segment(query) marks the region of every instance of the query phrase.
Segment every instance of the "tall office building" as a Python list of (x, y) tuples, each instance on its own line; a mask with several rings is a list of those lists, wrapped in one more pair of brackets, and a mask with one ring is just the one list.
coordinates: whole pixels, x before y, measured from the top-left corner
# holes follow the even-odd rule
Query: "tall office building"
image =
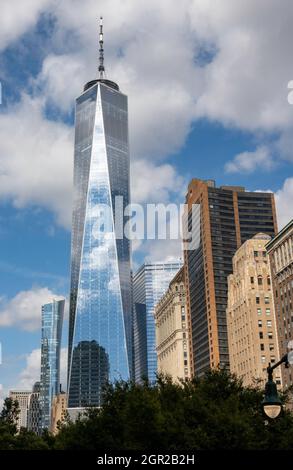
[[(193, 249), (184, 251), (189, 326), (191, 333), (191, 357), (193, 374), (202, 375), (208, 368), (229, 366), (229, 359), (226, 318), (227, 296), (227, 276), (232, 273), (232, 257), (241, 244), (259, 232), (273, 236), (277, 231), (274, 197), (272, 193), (248, 192), (242, 187), (224, 186), (217, 188), (214, 181), (205, 181), (194, 179), (189, 184), (186, 198), (187, 210), (185, 217), (189, 231), (196, 240), (200, 234), (200, 244)], [(200, 211), (192, 211), (192, 204), (200, 204)]]
[[(229, 349), (230, 371), (242, 378), (245, 386), (253, 385), (257, 379), (264, 386), (267, 380), (267, 368), (269, 363), (274, 364), (279, 360), (279, 350), (271, 279), (270, 266), (265, 246), (270, 239), (269, 235), (258, 233), (253, 238), (246, 241), (236, 252), (233, 258), (233, 274), (228, 275), (228, 291), (227, 324)], [(276, 368), (275, 377), (277, 385), (281, 386), (281, 368)]]
[(51, 407), (54, 396), (59, 392), (60, 384), (60, 362), (61, 342), (65, 300), (53, 300), (52, 302), (42, 306), (42, 327), (41, 350), (41, 369), (40, 392), (41, 418), (41, 429), (50, 429), (51, 421)]
[(32, 431), (37, 434), (41, 434), (41, 417), (40, 394), (40, 382), (36, 382), (33, 387), (32, 393), (31, 393), (29, 401), (28, 410), (27, 427), (29, 431)]
[(18, 402), (19, 407), (20, 411), (16, 425), (17, 427), (17, 431), (19, 432), (21, 428), (27, 428), (28, 422), (28, 414), (29, 404), (31, 393), (31, 391), (23, 390), (11, 390), (9, 393), (9, 397), (13, 400)]
[[(266, 246), (270, 258), (275, 307), (280, 351), (281, 356), (285, 355), (292, 348), (293, 334), (293, 220), (291, 220)], [(290, 368), (281, 367), (282, 371), (283, 385), (286, 389), (293, 381), (292, 365)], [(288, 348), (289, 342), (291, 342), (291, 347)]]
[(186, 315), (186, 294), (184, 274), (184, 267), (182, 267), (169, 284), (169, 288), (157, 304), (155, 308), (156, 346), (158, 365), (158, 372), (171, 376), (174, 381), (190, 378), (189, 339), (189, 334)]
[(155, 326), (154, 313), (156, 305), (169, 287), (169, 283), (182, 266), (182, 262), (157, 263), (144, 263), (134, 275), (133, 280), (133, 323), (134, 345), (134, 378), (138, 383), (143, 376), (152, 381), (156, 380), (157, 364)]
[(127, 97), (119, 89), (118, 85), (104, 77), (103, 50), (103, 32), (101, 23), (100, 30), (100, 55), (99, 78), (86, 83), (83, 94), (76, 99), (75, 126), (74, 187), (71, 257), (71, 275), (68, 364), (68, 408), (84, 407), (88, 405), (101, 406), (101, 390), (106, 380), (129, 379), (132, 359), (132, 318), (130, 264), (130, 243), (123, 230), (127, 219), (123, 211), (130, 201), (129, 188), (128, 108)]

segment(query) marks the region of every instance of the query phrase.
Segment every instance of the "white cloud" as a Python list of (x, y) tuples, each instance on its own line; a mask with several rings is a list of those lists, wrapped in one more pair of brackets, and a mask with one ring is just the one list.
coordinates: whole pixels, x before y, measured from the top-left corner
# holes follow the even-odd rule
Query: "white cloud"
[[(26, 364), (24, 368), (19, 375), (17, 384), (15, 388), (24, 389), (32, 389), (35, 382), (40, 380), (41, 356), (41, 349), (34, 349), (30, 353), (26, 355)], [(66, 379), (67, 369), (67, 348), (61, 348), (60, 365), (60, 382), (62, 383), (63, 389), (66, 389), (66, 385), (67, 377)]]
[[(234, 2), (224, 0), (211, 2), (204, 0), (181, 0), (180, 5), (174, 0), (150, 0), (146, 3), (129, 0), (100, 1), (98, 8), (95, 0), (86, 0), (80, 4), (73, 0), (66, 0), (53, 11), (57, 18), (56, 40), (62, 50), (62, 57), (50, 58), (50, 62), (60, 61), (61, 67), (52, 68), (45, 62), (41, 77), (48, 79), (48, 89), (52, 91), (52, 98), (64, 105), (64, 99), (72, 100), (77, 91), (76, 74), (68, 83), (68, 76), (73, 69), (79, 75), (82, 82), (96, 75), (96, 44), (93, 40), (96, 35), (98, 14), (102, 11), (105, 21), (106, 65), (109, 76), (119, 82), (123, 90), (129, 94), (130, 108), (130, 119), (134, 129), (132, 147), (134, 154), (140, 157), (157, 153), (161, 156), (181, 146), (195, 117), (205, 117), (230, 125), (254, 131), (292, 128), (293, 119), (292, 109), (287, 102), (287, 84), (292, 79), (291, 48), (293, 10), (291, 0), (284, 0), (281, 11), (275, 0), (249, 0)], [(204, 67), (199, 67), (194, 58), (202, 48), (217, 51), (210, 63)], [(75, 53), (69, 52), (65, 39), (69, 31), (75, 31)]]
[(258, 168), (261, 170), (271, 170), (274, 166), (275, 163), (271, 152), (270, 148), (266, 146), (260, 146), (253, 152), (243, 152), (235, 156), (233, 160), (226, 163), (225, 168), (226, 172), (231, 173), (251, 173)]
[(173, 194), (183, 196), (186, 189), (186, 182), (183, 177), (177, 174), (176, 170), (171, 164), (165, 164), (157, 165), (146, 160), (139, 160), (133, 162), (131, 166), (131, 181), (132, 185), (131, 198), (134, 203), (141, 203), (150, 202), (154, 203), (159, 202), (165, 203), (169, 202)]
[(17, 386), (21, 389), (32, 389), (32, 387), (35, 382), (40, 380), (40, 375), (41, 353), (41, 349), (34, 349), (32, 352), (26, 355), (26, 363), (25, 367), (21, 372), (19, 376), (18, 384)]
[(275, 192), (276, 207), (277, 211), (278, 221), (278, 226), (279, 230), (285, 226), (293, 217), (293, 207), (292, 203), (293, 199), (293, 177), (291, 177), (286, 179), (284, 183), (282, 188)]
[(11, 299), (0, 298), (0, 327), (9, 327), (14, 326), (26, 331), (35, 331), (41, 328), (41, 306), (53, 300), (51, 299), (61, 299), (62, 297), (55, 295), (52, 291), (47, 288), (32, 288), (31, 290), (19, 292), (16, 296)]
[(41, 12), (54, 2), (53, 0), (23, 0), (16, 3), (10, 0), (1, 0), (0, 30), (0, 49), (4, 49), (7, 45), (15, 40), (29, 29), (33, 27), (37, 21)]
[[(121, 90), (129, 95), (130, 140), (132, 153), (136, 158), (164, 156), (179, 149), (185, 141), (195, 111), (194, 106), (200, 78), (194, 63), (194, 38), (190, 30), (187, 14), (189, 0), (184, 0), (179, 7), (174, 3), (170, 9), (170, 1), (163, 0), (159, 3), (153, 0), (149, 0), (148, 5), (131, 0), (106, 2), (101, 0), (98, 7), (95, 0), (86, 0), (82, 3), (66, 0), (53, 10), (57, 20), (53, 41), (56, 49), (44, 61), (42, 69), (36, 83), (42, 87), (48, 99), (63, 111), (70, 109), (74, 99), (81, 91), (84, 84), (97, 75), (97, 19), (99, 12), (103, 12), (105, 20), (105, 60), (107, 76), (119, 83)], [(70, 32), (75, 32), (68, 44), (67, 36)]]
[(159, 262), (168, 262), (182, 260), (183, 263), (183, 256), (182, 245), (181, 240), (152, 240), (146, 241), (143, 245), (141, 249), (142, 254), (144, 254), (144, 258), (146, 261)]
[(0, 197), (11, 199), (16, 207), (20, 208), (29, 205), (40, 205), (56, 213), (58, 223), (66, 227), (70, 226), (71, 218), (73, 143), (73, 130), (60, 122), (49, 121), (43, 114), (43, 101), (39, 99), (33, 99), (23, 94), (21, 102), (14, 106), (8, 113), (0, 114)]
[[(227, 0), (182, 0), (179, 5), (175, 0), (139, 2), (132, 0), (103, 0), (65, 1), (45, 0), (37, 1), (21, 2), (19, 30), (32, 27), (41, 11), (52, 14), (56, 21), (50, 43), (50, 53), (45, 57), (39, 75), (33, 82), (35, 99), (23, 95), (21, 103), (0, 117), (0, 198), (10, 198), (18, 208), (35, 203), (56, 213), (58, 224), (70, 227), (73, 148), (73, 130), (61, 122), (50, 122), (43, 114), (45, 102), (56, 106), (63, 113), (71, 112), (74, 104), (74, 99), (82, 90), (84, 83), (97, 75), (97, 18), (101, 12), (105, 19), (105, 63), (108, 77), (118, 82), (122, 91), (129, 95), (130, 145), (133, 160), (133, 175), (139, 175), (139, 164), (150, 176), (152, 168), (162, 183), (145, 178), (142, 186), (133, 180), (133, 197), (142, 200), (169, 197), (167, 183), (163, 181), (165, 171), (177, 187), (179, 179), (171, 166), (154, 162), (179, 150), (183, 145), (194, 121), (200, 117), (257, 133), (260, 145), (254, 153), (243, 153), (227, 164), (228, 170), (251, 172), (261, 165), (270, 170), (273, 166), (272, 153), (261, 144), (262, 137), (272, 131), (280, 131), (281, 138), (277, 145), (281, 158), (292, 159), (290, 139), (293, 125), (293, 108), (287, 102), (287, 83), (292, 80), (291, 53), (293, 10), (291, 0), (283, 0), (282, 10), (274, 0), (249, 0), (234, 2)], [(18, 37), (11, 26), (12, 19), (17, 24), (11, 2), (5, 1), (6, 13), (2, 19), (3, 46)], [(201, 67), (195, 59), (201, 50), (216, 51), (210, 62)]]
[(291, 50), (293, 11), (291, 0), (283, 0), (281, 10), (275, 0), (249, 0), (234, 2), (227, 0), (208, 2), (204, 0), (194, 0), (191, 4), (193, 13), (190, 18), (199, 35), (215, 42), (217, 46), (218, 53), (214, 59), (204, 70), (204, 90), (198, 101), (197, 108), (198, 115), (203, 115), (209, 118), (219, 120), (224, 123), (254, 131), (259, 129), (270, 130), (291, 127), (293, 120), (293, 113), (287, 101), (287, 84), (292, 78), (292, 70), (290, 58)]

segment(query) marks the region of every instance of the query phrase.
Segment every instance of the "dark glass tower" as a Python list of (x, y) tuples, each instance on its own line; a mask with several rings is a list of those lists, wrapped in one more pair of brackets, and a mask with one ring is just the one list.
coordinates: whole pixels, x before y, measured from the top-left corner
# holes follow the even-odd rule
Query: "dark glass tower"
[(83, 407), (88, 405), (101, 406), (101, 390), (106, 380), (129, 379), (132, 359), (130, 251), (130, 243), (122, 231), (125, 223), (124, 210), (129, 203), (128, 107), (126, 96), (120, 92), (117, 84), (104, 78), (103, 53), (103, 38), (101, 25), (100, 38), (100, 55), (99, 78), (86, 84), (83, 93), (76, 101), (75, 126), (74, 181), (74, 193), (71, 256), (71, 275), (68, 374), (68, 408)]

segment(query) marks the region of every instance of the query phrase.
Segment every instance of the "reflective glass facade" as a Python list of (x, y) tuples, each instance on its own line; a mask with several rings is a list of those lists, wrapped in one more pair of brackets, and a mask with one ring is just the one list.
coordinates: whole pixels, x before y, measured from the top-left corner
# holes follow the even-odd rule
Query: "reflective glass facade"
[(182, 266), (182, 262), (178, 262), (162, 263), (147, 263), (143, 264), (133, 277), (133, 291), (134, 313), (133, 317), (134, 345), (134, 378), (138, 383), (142, 377), (146, 377), (153, 382), (156, 378), (157, 366), (156, 344), (154, 312), (156, 305), (168, 288), (170, 282)]
[(65, 300), (54, 300), (53, 302), (42, 306), (42, 327), (41, 350), (41, 372), (40, 395), (41, 419), (41, 429), (50, 428), (51, 420), (51, 408), (53, 399), (56, 394), (58, 394), (60, 385), (60, 356), (63, 318)]
[[(68, 408), (83, 407), (89, 405), (101, 406), (101, 390), (106, 382), (121, 378), (127, 380), (130, 376), (130, 366), (132, 359), (131, 312), (130, 241), (124, 237), (123, 232), (121, 238), (117, 237), (118, 227), (123, 229), (125, 222), (124, 209), (129, 203), (129, 169), (127, 97), (117, 90), (97, 81), (76, 100), (74, 175), (74, 195), (71, 254), (71, 281), (70, 302), (68, 376)], [(120, 205), (117, 210), (117, 196)]]

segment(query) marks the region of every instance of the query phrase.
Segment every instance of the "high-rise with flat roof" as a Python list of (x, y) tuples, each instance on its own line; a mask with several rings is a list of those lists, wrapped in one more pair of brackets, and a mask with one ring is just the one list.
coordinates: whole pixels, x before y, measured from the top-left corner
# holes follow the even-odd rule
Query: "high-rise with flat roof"
[(53, 300), (52, 302), (42, 306), (42, 328), (41, 351), (41, 369), (40, 392), (41, 420), (41, 428), (50, 430), (51, 420), (51, 407), (54, 396), (59, 392), (60, 384), (60, 362), (61, 346), (62, 330), (64, 311), (65, 300)]
[(23, 390), (11, 390), (9, 393), (9, 397), (13, 400), (18, 402), (19, 407), (20, 411), (16, 425), (17, 427), (18, 432), (19, 432), (21, 428), (27, 428), (28, 424), (28, 414), (30, 398), (32, 392), (31, 391)]
[(133, 276), (133, 320), (134, 342), (134, 374), (135, 380), (139, 382), (143, 376), (152, 381), (156, 380), (157, 364), (156, 342), (155, 331), (155, 323), (154, 314), (156, 305), (168, 288), (170, 282), (174, 276), (182, 266), (182, 261), (177, 262), (155, 263), (148, 262), (143, 264)]
[[(242, 187), (224, 186), (217, 188), (214, 181), (204, 181), (197, 179), (193, 179), (188, 186), (188, 192), (186, 197), (187, 209), (185, 216), (189, 231), (195, 239), (199, 234), (199, 244), (193, 249), (184, 252), (188, 315), (191, 338), (191, 350), (192, 370), (194, 374), (200, 375), (210, 368), (229, 366), (229, 358), (226, 317), (227, 299), (227, 276), (232, 273), (232, 259), (237, 249), (248, 239), (260, 231), (273, 237), (277, 230), (274, 196), (270, 193), (248, 192)], [(200, 210), (196, 212), (196, 217), (192, 217), (192, 204), (200, 204)]]

